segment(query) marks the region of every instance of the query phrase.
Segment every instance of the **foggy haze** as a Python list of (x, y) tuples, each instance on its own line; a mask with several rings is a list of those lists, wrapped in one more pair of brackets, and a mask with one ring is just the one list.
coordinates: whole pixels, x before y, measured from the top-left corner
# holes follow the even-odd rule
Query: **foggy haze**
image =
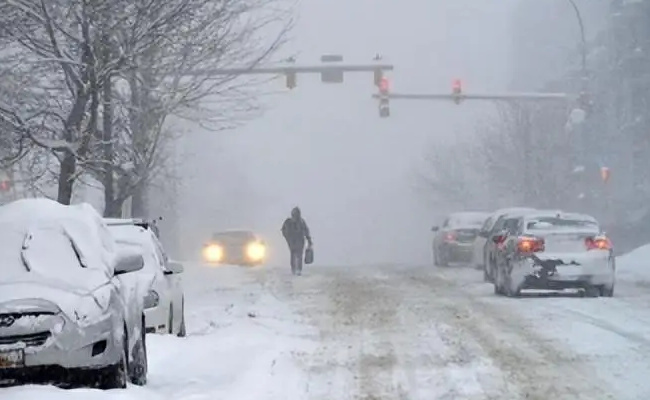
[[(182, 240), (186, 250), (196, 252), (202, 241), (213, 231), (234, 228), (249, 228), (259, 231), (273, 246), (272, 263), (287, 262), (287, 252), (279, 230), (293, 205), (300, 205), (314, 236), (317, 264), (353, 264), (379, 262), (406, 262), (425, 263), (430, 261), (430, 230), (454, 205), (433, 203), (418, 185), (418, 167), (427, 147), (453, 142), (460, 136), (469, 136), (482, 115), (492, 112), (493, 105), (391, 101), (391, 118), (379, 119), (376, 102), (369, 97), (376, 89), (372, 84), (372, 73), (346, 75), (342, 85), (322, 84), (318, 76), (299, 75), (297, 89), (266, 98), (264, 115), (231, 132), (219, 133), (192, 132), (185, 137), (194, 156), (185, 161), (186, 189), (182, 210)], [(306, 0), (300, 5), (299, 19), (286, 54), (299, 53), (297, 65), (317, 64), (321, 54), (342, 54), (346, 63), (370, 63), (376, 52), (384, 56), (384, 62), (395, 64), (395, 71), (388, 74), (394, 91), (425, 92), (450, 92), (453, 78), (461, 78), (465, 86), (477, 91), (504, 91), (509, 83), (509, 27), (514, 1), (487, 2), (480, 0), (415, 0), (404, 2), (381, 0)], [(284, 76), (269, 84), (268, 90), (284, 90)]]

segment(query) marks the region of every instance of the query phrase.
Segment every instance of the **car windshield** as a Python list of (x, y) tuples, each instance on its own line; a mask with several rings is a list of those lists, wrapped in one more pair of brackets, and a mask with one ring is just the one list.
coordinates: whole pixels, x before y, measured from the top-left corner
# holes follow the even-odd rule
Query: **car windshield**
[(577, 218), (549, 217), (537, 217), (526, 222), (526, 230), (531, 232), (538, 231), (580, 231), (599, 232), (599, 225), (593, 220)]
[(235, 241), (245, 241), (255, 239), (255, 235), (249, 231), (231, 231), (227, 232), (222, 232), (214, 234), (213, 237), (214, 240)]
[(109, 231), (113, 234), (116, 239), (118, 251), (124, 249), (128, 252), (135, 250), (143, 254), (145, 262), (143, 271), (154, 272), (160, 264), (155, 251), (155, 245), (150, 232), (143, 228), (135, 225), (109, 225)]
[(460, 214), (453, 214), (450, 216), (448, 226), (453, 228), (454, 227), (463, 227), (480, 229), (484, 225), (485, 221), (488, 216), (483, 214), (475, 213), (462, 213)]
[(68, 286), (83, 286), (105, 280), (105, 274), (103, 270), (89, 268), (87, 263), (78, 247), (62, 227), (55, 226), (53, 227), (41, 227), (27, 231), (23, 230), (5, 230), (0, 233), (0, 256), (4, 260), (0, 265), (0, 281), (6, 281), (15, 279), (28, 280), (43, 278), (52, 281), (59, 281)]

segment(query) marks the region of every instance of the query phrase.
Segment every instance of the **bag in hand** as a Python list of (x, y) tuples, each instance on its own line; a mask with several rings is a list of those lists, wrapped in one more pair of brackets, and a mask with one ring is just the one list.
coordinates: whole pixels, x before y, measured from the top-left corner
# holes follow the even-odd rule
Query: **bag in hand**
[(314, 255), (313, 246), (312, 248), (311, 246), (306, 249), (304, 257), (304, 263), (307, 264), (312, 264), (314, 260)]

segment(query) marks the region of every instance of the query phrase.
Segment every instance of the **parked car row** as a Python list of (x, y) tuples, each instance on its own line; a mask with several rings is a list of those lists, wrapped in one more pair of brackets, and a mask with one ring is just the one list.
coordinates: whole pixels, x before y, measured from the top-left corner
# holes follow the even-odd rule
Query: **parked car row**
[[(432, 227), (435, 234), (433, 241), (433, 259), (435, 265), (446, 266), (453, 262), (469, 263), (482, 271), (484, 281), (492, 283), (496, 294), (517, 296), (525, 289), (547, 289), (551, 290), (580, 289), (593, 296), (613, 297), (615, 282), (615, 259), (611, 241), (602, 230), (597, 220), (591, 216), (577, 213), (568, 213), (561, 210), (543, 210), (519, 207), (498, 210), (490, 214), (471, 212), (454, 213), (448, 216), (441, 227)], [(481, 227), (476, 221), (483, 217)]]
[(169, 260), (156, 236), (145, 222), (133, 220), (105, 220), (88, 204), (67, 206), (45, 199), (23, 199), (0, 207), (0, 256), (4, 262), (0, 266), (0, 385), (30, 382), (49, 382), (66, 385), (78, 383), (103, 388), (124, 388), (128, 382), (139, 385), (146, 384), (147, 374), (146, 332), (165, 332), (184, 337), (183, 293), (180, 275), (183, 271), (182, 265)]

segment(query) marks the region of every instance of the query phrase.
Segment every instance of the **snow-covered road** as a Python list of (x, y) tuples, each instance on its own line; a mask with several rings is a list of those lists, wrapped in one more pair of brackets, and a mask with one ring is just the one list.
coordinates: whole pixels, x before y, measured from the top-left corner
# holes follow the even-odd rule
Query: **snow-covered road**
[(352, 268), (312, 267), (302, 277), (292, 278), (287, 268), (244, 269), (233, 267), (209, 269), (196, 266), (186, 273), (188, 338), (149, 336), (150, 370), (148, 386), (103, 392), (85, 389), (63, 390), (45, 386), (35, 386), (0, 389), (0, 400), (70, 399), (89, 400), (171, 400), (362, 399), (366, 400), (387, 399), (650, 399), (650, 292), (646, 286), (620, 282), (615, 298), (583, 298), (568, 296), (529, 296), (517, 300), (494, 296), (491, 287), (481, 282), (481, 273), (472, 269), (384, 265)]

